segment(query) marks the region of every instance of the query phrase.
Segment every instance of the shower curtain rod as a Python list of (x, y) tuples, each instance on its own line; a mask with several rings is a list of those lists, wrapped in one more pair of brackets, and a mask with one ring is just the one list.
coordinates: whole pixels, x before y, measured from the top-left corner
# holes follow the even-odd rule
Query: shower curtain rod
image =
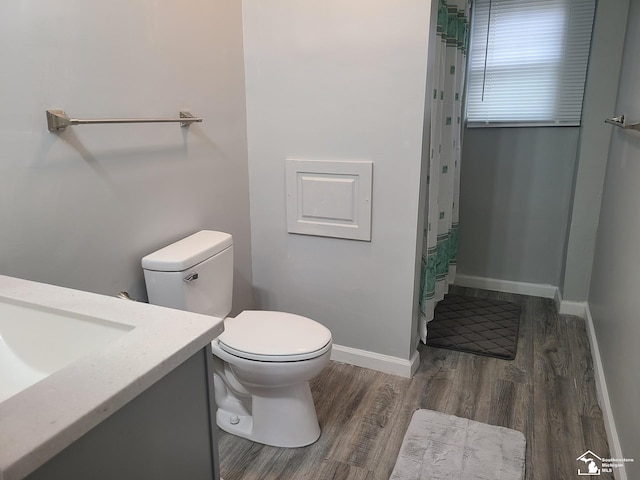
[(122, 118), (100, 119), (80, 119), (68, 117), (63, 110), (46, 110), (48, 130), (51, 132), (65, 130), (68, 126), (84, 124), (146, 123), (174, 123), (179, 122), (181, 127), (188, 127), (191, 123), (198, 122), (202, 122), (203, 118), (195, 117), (188, 111), (179, 111), (180, 118)]

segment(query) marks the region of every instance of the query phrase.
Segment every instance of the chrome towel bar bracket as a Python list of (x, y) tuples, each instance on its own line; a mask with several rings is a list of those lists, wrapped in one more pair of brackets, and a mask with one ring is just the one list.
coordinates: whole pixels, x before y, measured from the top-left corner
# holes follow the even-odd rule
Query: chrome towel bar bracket
[(47, 124), (49, 132), (63, 131), (69, 126), (87, 124), (146, 123), (180, 123), (180, 127), (187, 127), (192, 123), (196, 122), (198, 123), (204, 120), (198, 117), (194, 117), (190, 112), (186, 111), (179, 112), (180, 118), (123, 118), (101, 119), (80, 119), (68, 117), (63, 110), (46, 110)]
[(618, 127), (625, 129), (630, 129), (640, 131), (640, 123), (632, 123), (634, 124), (625, 123), (625, 115), (621, 115), (610, 119), (605, 119), (605, 123), (611, 124)]

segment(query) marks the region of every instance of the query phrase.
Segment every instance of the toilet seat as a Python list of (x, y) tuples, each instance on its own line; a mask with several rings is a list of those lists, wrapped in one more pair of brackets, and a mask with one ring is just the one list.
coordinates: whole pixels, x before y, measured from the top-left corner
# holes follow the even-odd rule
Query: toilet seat
[(251, 360), (270, 362), (290, 362), (306, 360), (320, 356), (331, 348), (331, 332), (325, 327), (319, 323), (306, 317), (289, 313), (268, 311), (245, 311), (234, 318), (226, 318), (225, 323), (225, 330), (218, 338), (218, 343), (221, 349), (232, 355)]

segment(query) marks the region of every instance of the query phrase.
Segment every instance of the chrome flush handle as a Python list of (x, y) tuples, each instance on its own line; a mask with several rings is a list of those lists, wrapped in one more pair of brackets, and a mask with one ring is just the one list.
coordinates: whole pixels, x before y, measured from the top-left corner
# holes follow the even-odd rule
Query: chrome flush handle
[(189, 283), (194, 281), (198, 279), (199, 276), (198, 273), (193, 272), (189, 274), (182, 280), (186, 283)]

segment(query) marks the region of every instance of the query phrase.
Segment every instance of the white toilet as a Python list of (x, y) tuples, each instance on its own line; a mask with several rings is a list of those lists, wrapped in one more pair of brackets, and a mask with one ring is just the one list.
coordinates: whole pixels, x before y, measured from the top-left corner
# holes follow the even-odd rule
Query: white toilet
[(301, 447), (315, 442), (320, 437), (320, 429), (308, 381), (324, 370), (329, 362), (332, 345), (331, 332), (321, 324), (305, 317), (288, 313), (267, 311), (245, 311), (234, 318), (225, 318), (231, 312), (233, 268), (233, 242), (230, 234), (213, 231), (201, 231), (142, 258), (142, 264), (150, 303), (224, 318), (225, 331), (212, 344), (214, 359), (214, 385), (218, 426), (228, 432), (264, 444), (280, 447)]

